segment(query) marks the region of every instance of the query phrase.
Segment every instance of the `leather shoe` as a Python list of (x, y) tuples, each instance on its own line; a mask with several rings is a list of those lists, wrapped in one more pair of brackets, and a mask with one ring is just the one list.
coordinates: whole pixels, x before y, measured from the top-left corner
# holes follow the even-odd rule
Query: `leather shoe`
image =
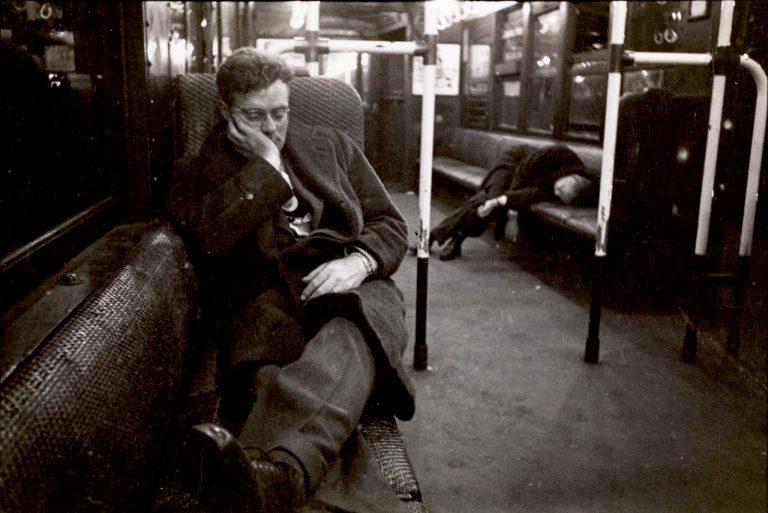
[(461, 253), (461, 247), (463, 239), (451, 238), (446, 241), (445, 247), (444, 245), (439, 256), (439, 260), (451, 260), (457, 258)]
[(285, 463), (272, 461), (266, 453), (256, 450), (245, 450), (230, 432), (216, 424), (206, 423), (192, 427), (188, 443), (189, 454), (193, 458), (191, 470), (198, 474), (200, 481), (195, 491), (199, 492), (199, 499), (214, 511), (246, 513), (289, 513), (306, 500), (305, 486), (303, 473)]

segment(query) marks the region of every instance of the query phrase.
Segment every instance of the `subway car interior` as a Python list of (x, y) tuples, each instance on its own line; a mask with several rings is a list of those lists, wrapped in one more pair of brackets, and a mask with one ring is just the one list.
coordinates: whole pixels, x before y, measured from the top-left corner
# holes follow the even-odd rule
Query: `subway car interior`
[(580, 512), (766, 512), (768, 301), (765, 151), (768, 3), (761, 1), (524, 1), (330, 2), (0, 1), (1, 143), (0, 158), (0, 513), (112, 512)]

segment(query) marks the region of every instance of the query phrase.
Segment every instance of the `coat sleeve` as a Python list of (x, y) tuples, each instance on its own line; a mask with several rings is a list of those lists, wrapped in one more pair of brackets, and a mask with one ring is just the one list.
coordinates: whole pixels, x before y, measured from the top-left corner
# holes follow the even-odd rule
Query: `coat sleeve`
[(373, 276), (388, 277), (397, 270), (407, 250), (407, 225), (367, 159), (357, 145), (343, 132), (337, 131), (344, 159), (342, 163), (361, 206), (363, 218), (363, 229), (354, 245), (361, 247), (377, 260), (378, 267)]
[(187, 236), (204, 252), (210, 255), (219, 255), (227, 252), (246, 235), (280, 208), (292, 195), (290, 188), (271, 165), (261, 158), (248, 160), (225, 149), (220, 137), (215, 134), (205, 144), (199, 156), (191, 160), (178, 175), (166, 199), (166, 209), (181, 231)]

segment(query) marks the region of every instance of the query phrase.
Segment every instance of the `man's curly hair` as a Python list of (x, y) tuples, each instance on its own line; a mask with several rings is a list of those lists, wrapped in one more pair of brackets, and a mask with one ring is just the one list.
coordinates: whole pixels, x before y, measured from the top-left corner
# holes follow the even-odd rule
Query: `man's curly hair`
[(255, 91), (267, 88), (275, 81), (281, 80), (287, 83), (293, 78), (293, 74), (288, 66), (281, 63), (279, 59), (267, 53), (262, 52), (252, 47), (244, 47), (236, 50), (224, 61), (217, 73), (217, 84), (220, 96), (227, 105), (231, 105), (236, 93), (246, 94), (251, 91)]

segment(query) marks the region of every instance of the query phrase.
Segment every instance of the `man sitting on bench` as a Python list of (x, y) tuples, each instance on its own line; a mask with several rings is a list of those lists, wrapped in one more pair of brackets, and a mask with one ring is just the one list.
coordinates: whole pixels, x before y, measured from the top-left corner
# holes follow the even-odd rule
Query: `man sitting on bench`
[(390, 277), (397, 269), (407, 248), (407, 226), (360, 149), (340, 130), (289, 122), (290, 70), (276, 59), (249, 47), (234, 51), (216, 74), (223, 118), (183, 177), (171, 189), (167, 204), (171, 216), (200, 259), (212, 321), (226, 357), (219, 421), (192, 427), (192, 447), (203, 454), (202, 497), (218, 511), (266, 512), (291, 511), (309, 498), (355, 428), (374, 387), (395, 415), (406, 420), (413, 416), (414, 402), (410, 384), (400, 361), (407, 342), (402, 295)]

